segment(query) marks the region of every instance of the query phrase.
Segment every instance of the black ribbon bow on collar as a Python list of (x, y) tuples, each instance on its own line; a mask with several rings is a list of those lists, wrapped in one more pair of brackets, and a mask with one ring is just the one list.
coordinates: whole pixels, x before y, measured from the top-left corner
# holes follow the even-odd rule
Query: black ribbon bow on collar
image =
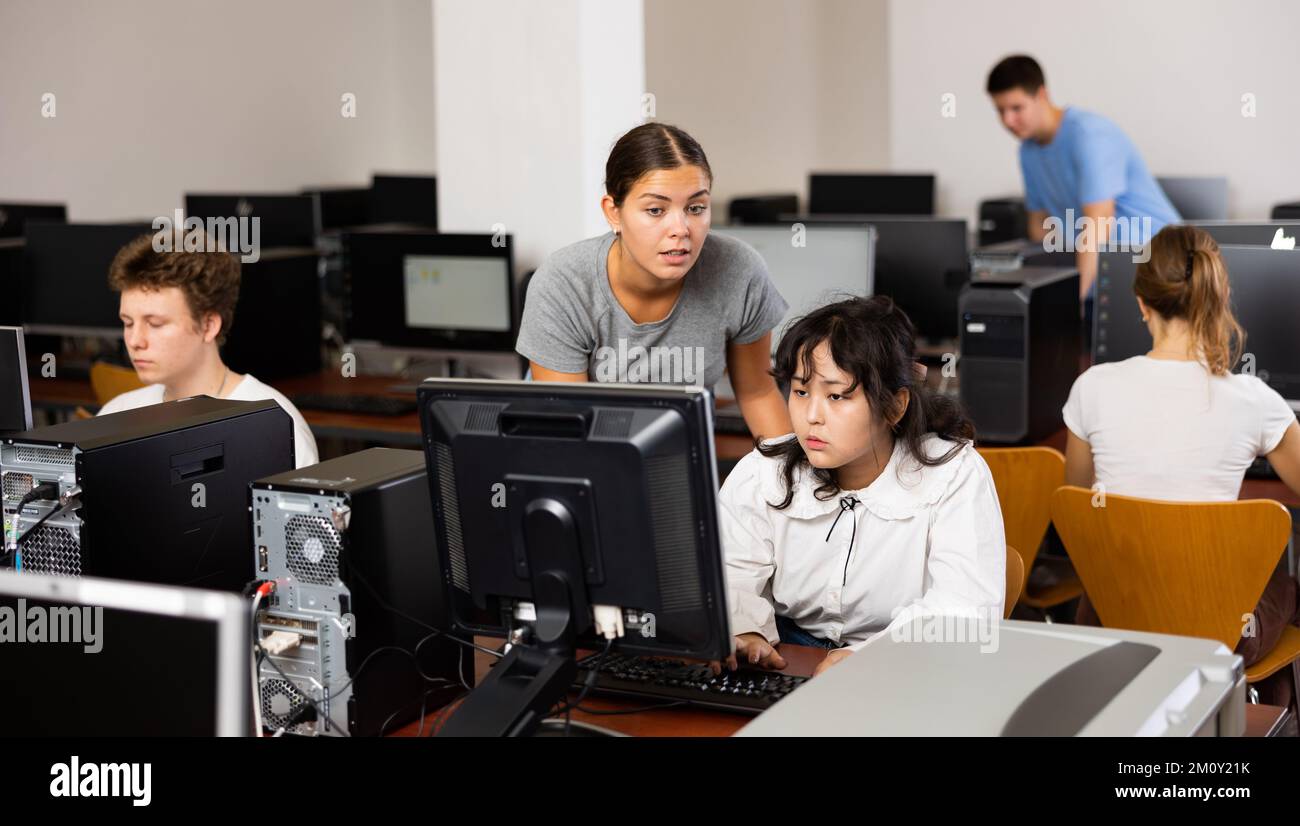
[[(839, 503), (840, 509), (824, 541), (828, 542), (831, 534), (845, 512), (851, 512), (861, 501), (851, 494), (840, 498)], [(856, 537), (856, 520), (851, 517), (852, 530), (849, 553), (846, 559), (843, 577), (842, 586), (847, 580), (847, 568), (852, 555)]]

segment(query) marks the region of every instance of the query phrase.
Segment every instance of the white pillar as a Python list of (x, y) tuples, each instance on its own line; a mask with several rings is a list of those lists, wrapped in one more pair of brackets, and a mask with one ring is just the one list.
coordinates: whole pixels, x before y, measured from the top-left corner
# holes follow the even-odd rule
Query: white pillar
[(645, 91), (643, 0), (433, 0), (435, 117), (440, 229), (446, 232), (488, 233), (499, 223), (514, 236), (516, 269), (534, 268), (550, 251), (608, 229), (599, 210), (606, 156), (617, 137), (643, 120), (642, 98)]

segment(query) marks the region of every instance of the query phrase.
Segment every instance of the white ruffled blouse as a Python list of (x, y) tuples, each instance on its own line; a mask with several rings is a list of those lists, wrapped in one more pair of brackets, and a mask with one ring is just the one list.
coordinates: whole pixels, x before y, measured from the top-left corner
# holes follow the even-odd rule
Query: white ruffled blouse
[[(880, 476), (864, 489), (840, 492), (826, 500), (816, 498), (809, 467), (795, 473), (793, 502), (782, 511), (770, 506), (785, 499), (780, 460), (752, 451), (735, 466), (719, 493), (719, 514), (725, 558), (732, 634), (758, 632), (774, 643), (779, 640), (775, 616), (785, 616), (813, 635), (858, 649), (893, 625), (908, 623), (920, 616), (1001, 617), (1005, 591), (1005, 535), (998, 499), (989, 468), (973, 446), (965, 443), (949, 461), (931, 468), (910, 458), (901, 440)], [(936, 459), (958, 444), (929, 433), (922, 442), (928, 456)]]

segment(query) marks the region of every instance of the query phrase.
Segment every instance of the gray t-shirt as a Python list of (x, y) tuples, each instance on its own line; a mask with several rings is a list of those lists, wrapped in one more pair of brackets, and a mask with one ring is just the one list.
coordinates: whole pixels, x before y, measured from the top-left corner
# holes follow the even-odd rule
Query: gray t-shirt
[(771, 281), (763, 258), (745, 242), (718, 234), (709, 234), (672, 310), (663, 320), (636, 325), (618, 301), (609, 283), (606, 261), (615, 237), (613, 232), (566, 246), (548, 257), (530, 280), (516, 350), (521, 355), (548, 369), (567, 373), (586, 372), (591, 381), (650, 382), (712, 387), (721, 379), (726, 365), (726, 348), (729, 343), (748, 344), (759, 339), (779, 323), (789, 308)]

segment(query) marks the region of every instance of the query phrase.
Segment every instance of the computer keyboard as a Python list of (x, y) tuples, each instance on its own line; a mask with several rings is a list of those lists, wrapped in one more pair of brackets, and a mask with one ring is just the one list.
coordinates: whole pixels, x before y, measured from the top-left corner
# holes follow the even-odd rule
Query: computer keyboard
[[(692, 704), (755, 715), (769, 708), (810, 678), (745, 667), (732, 672), (724, 667), (722, 674), (715, 676), (707, 664), (662, 658), (609, 654), (600, 666), (592, 692), (602, 692), (668, 702), (688, 701)], [(574, 685), (581, 685), (600, 655), (593, 654), (578, 662), (579, 671)]]
[(303, 394), (292, 397), (291, 401), (297, 408), (304, 409), (371, 415), (396, 416), (414, 412), (418, 407), (416, 399), (366, 395)]

